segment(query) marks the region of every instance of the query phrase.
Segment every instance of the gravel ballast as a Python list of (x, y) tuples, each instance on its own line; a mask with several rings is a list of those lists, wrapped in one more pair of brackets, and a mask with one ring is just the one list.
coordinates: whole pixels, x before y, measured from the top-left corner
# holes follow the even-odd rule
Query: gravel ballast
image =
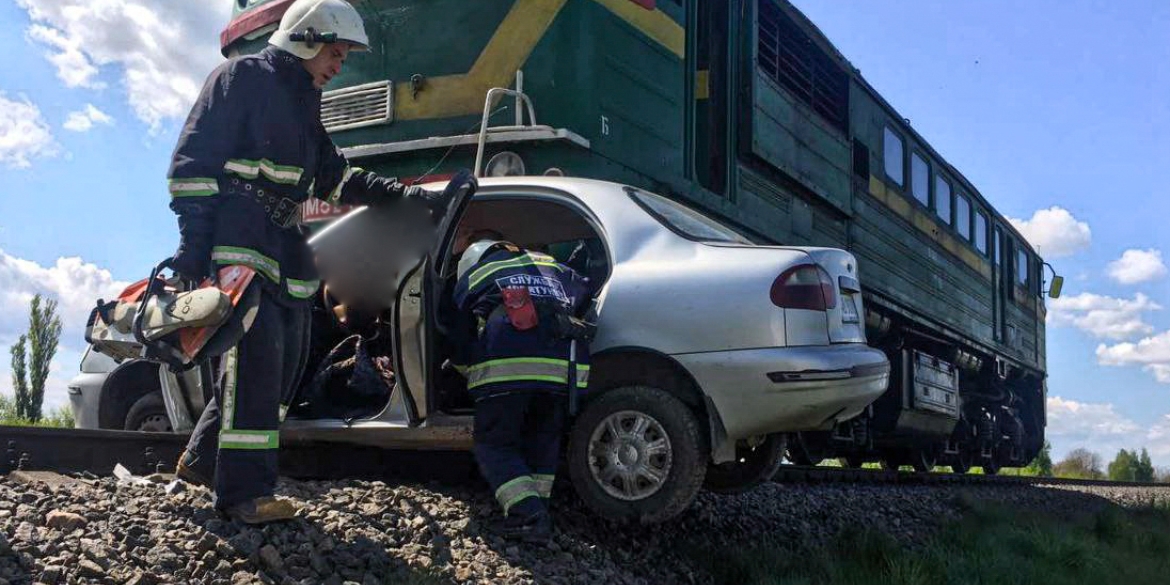
[(0, 477), (0, 584), (77, 583), (151, 585), (169, 583), (249, 584), (253, 583), (361, 585), (384, 583), (503, 583), (630, 584), (711, 582), (691, 556), (719, 548), (757, 545), (816, 546), (851, 526), (861, 525), (881, 530), (913, 547), (943, 522), (960, 517), (966, 500), (983, 500), (1061, 515), (1087, 514), (1113, 504), (1131, 507), (1170, 501), (1170, 487), (1073, 487), (824, 484), (768, 484), (736, 497), (703, 493), (689, 509), (670, 523), (654, 526), (624, 526), (602, 522), (582, 508), (565, 486), (559, 485), (554, 503), (557, 532), (548, 546), (525, 545), (499, 539), (483, 528), (496, 512), (490, 494), (480, 485), (415, 484), (401, 485), (363, 481), (281, 481), (277, 492), (305, 503), (296, 521), (255, 528), (224, 519), (212, 509), (207, 491), (198, 487), (133, 484), (111, 478), (44, 483)]

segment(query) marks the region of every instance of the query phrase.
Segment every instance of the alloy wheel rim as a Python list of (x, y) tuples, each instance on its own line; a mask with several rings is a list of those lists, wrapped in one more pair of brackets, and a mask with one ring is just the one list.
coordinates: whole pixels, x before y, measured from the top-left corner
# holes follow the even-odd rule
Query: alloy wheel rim
[(593, 479), (609, 496), (626, 501), (634, 501), (644, 499), (658, 492), (667, 481), (673, 462), (673, 452), (670, 440), (661, 424), (651, 416), (637, 411), (621, 411), (609, 415), (598, 424), (593, 431), (589, 443), (589, 467)]

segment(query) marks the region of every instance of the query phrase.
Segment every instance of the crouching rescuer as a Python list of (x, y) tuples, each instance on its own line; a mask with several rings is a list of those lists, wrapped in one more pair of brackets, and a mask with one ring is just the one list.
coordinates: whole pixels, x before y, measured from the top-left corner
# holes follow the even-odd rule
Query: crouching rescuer
[(259, 298), (239, 320), (244, 331), (236, 344), (223, 354), (216, 395), (204, 411), (176, 468), (179, 478), (213, 487), (216, 508), (247, 523), (260, 523), (291, 518), (297, 509), (290, 501), (273, 497), (278, 471), (279, 424), (305, 365), (309, 348), (310, 302), (319, 286), (305, 231), (300, 224), (300, 204), (312, 196), (334, 204), (371, 205), (422, 205), (436, 222), (445, 214), (452, 189), (439, 193), (408, 186), (349, 165), (327, 134), (319, 115), (322, 88), (339, 73), (350, 52), (368, 51), (368, 40), (360, 14), (344, 0), (296, 0), (288, 9), (268, 46), (261, 53), (229, 59), (210, 74), (181, 132), (168, 176), (172, 210), (178, 215), (181, 243), (170, 265), (183, 279), (197, 281), (226, 269), (243, 267), (255, 272), (246, 292)]
[(461, 320), (455, 331), (465, 339), (457, 345), (467, 352), (456, 359), (475, 400), (474, 453), (482, 474), (491, 486), (505, 516), (490, 527), (503, 536), (531, 542), (547, 541), (551, 536), (552, 524), (548, 509), (566, 420), (579, 392), (586, 388), (589, 374), (588, 343), (594, 331), (591, 325), (578, 317), (591, 301), (586, 279), (547, 255), (522, 249), (505, 241), (478, 239), (464, 251), (458, 264), (454, 298)]

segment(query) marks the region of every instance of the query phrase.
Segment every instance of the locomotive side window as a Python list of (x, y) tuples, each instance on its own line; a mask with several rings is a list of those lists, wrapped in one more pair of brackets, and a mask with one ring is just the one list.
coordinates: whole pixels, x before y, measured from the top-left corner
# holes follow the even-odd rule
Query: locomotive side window
[(911, 156), (911, 188), (914, 198), (924, 205), (929, 206), (929, 191), (930, 185), (929, 181), (930, 169), (929, 164), (915, 151)]
[(1018, 250), (1016, 264), (1016, 279), (1018, 284), (1022, 286), (1027, 286), (1029, 279), (1029, 264), (1027, 251), (1022, 248)]
[(883, 151), (884, 165), (886, 176), (900, 186), (904, 186), (904, 148), (903, 139), (896, 133), (887, 126), (884, 131), (884, 147)]
[(971, 240), (970, 212), (970, 203), (966, 196), (959, 194), (955, 200), (955, 226), (962, 238), (966, 240)]
[(977, 210), (975, 216), (975, 224), (974, 239), (975, 245), (979, 252), (985, 256), (988, 254), (987, 239), (987, 219), (985, 214), (981, 211)]
[(951, 224), (951, 190), (950, 183), (940, 175), (936, 175), (935, 188), (935, 208), (937, 216), (947, 224)]
[(1002, 231), (997, 226), (994, 230), (994, 239), (993, 243), (994, 249), (993, 257), (995, 266), (998, 266), (1002, 264), (1003, 247), (1004, 247), (1003, 236)]

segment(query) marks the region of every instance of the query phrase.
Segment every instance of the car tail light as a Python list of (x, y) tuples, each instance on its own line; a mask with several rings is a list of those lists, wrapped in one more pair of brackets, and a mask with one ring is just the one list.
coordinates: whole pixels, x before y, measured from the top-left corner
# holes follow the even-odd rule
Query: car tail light
[(836, 291), (830, 276), (823, 268), (809, 263), (790, 268), (777, 277), (771, 288), (770, 297), (773, 304), (780, 308), (824, 311), (835, 307), (837, 303)]

